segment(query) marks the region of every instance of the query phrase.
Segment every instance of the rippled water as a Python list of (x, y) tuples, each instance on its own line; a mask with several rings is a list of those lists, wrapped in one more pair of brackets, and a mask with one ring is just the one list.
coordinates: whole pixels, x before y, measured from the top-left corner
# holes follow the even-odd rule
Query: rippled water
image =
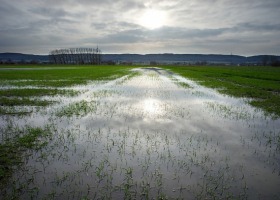
[(224, 199), (280, 199), (280, 120), (265, 116), (263, 112), (252, 107), (248, 104), (246, 99), (238, 99), (219, 94), (214, 90), (203, 87), (192, 81), (158, 68), (135, 69), (139, 74), (135, 76), (127, 76), (113, 81), (94, 83), (76, 89), (84, 92), (75, 98), (55, 97), (60, 103), (25, 117), (2, 117), (1, 126), (6, 127), (12, 119), (15, 126), (42, 126), (51, 125), (54, 133), (53, 138), (47, 146), (40, 150), (30, 153), (21, 169), (15, 172), (7, 188), (2, 192), (2, 196), (14, 194), (20, 194), (21, 200), (33, 197), (37, 199), (105, 199), (150, 199), (154, 198), (209, 199), (219, 198)]

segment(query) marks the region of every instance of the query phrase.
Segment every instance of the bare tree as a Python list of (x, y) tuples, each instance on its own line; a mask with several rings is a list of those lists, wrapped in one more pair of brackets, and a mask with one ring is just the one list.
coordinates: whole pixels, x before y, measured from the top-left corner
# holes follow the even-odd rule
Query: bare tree
[(101, 50), (97, 47), (96, 49), (92, 48), (78, 48), (62, 49), (54, 50), (50, 51), (49, 55), (49, 59), (51, 63), (58, 64), (94, 64), (98, 65), (101, 64)]

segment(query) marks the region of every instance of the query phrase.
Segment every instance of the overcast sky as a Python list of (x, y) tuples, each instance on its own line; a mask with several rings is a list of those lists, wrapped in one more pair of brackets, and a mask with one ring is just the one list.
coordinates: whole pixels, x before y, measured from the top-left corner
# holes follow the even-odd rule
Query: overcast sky
[(140, 0), (0, 0), (0, 52), (14, 52), (40, 54), (48, 54), (49, 50), (73, 47), (94, 47), (99, 46), (103, 53), (138, 53), (142, 54), (153, 53), (182, 53), (227, 54), (252, 55), (267, 54), (280, 55), (280, 0), (154, 0), (150, 1)]

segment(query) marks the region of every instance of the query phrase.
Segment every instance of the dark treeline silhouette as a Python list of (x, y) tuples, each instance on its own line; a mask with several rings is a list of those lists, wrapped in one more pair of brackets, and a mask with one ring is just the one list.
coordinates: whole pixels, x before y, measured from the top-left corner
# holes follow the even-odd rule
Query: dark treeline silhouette
[(49, 59), (51, 63), (58, 64), (97, 64), (95, 65), (101, 64), (101, 50), (98, 48), (71, 48), (67, 49), (62, 49), (54, 50), (49, 53)]

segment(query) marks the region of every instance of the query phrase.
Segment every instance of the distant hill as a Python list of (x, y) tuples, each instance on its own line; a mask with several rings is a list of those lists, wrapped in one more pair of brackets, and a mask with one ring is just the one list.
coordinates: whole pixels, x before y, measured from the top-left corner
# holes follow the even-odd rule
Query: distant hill
[(48, 55), (37, 55), (29, 54), (13, 53), (0, 53), (0, 61), (10, 61), (8, 60), (15, 62), (19, 62), (23, 61), (26, 62), (37, 61), (41, 63), (44, 62), (49, 62), (49, 58)]
[[(208, 54), (210, 55), (204, 54), (147, 54), (143, 55), (139, 54), (103, 54), (101, 59), (105, 62), (110, 61), (120, 63), (126, 62), (137, 63), (144, 63), (148, 64), (151, 62), (164, 63), (168, 64), (169, 63), (195, 63), (200, 62), (228, 64), (268, 64), (276, 61), (280, 62), (280, 56), (261, 55), (248, 57), (236, 55), (230, 55)], [(35, 55), (31, 54), (11, 53), (0, 53), (0, 61), (3, 62), (11, 61), (14, 62), (30, 62), (35, 61), (41, 63), (48, 63), (49, 59), (48, 55)]]
[(104, 60), (122, 61), (135, 62), (152, 62), (150, 61), (159, 62), (188, 62), (192, 63), (193, 62), (208, 62), (227, 63), (241, 63), (245, 61), (246, 59), (245, 57), (233, 55), (215, 55), (193, 54), (148, 54), (144, 55), (134, 54), (107, 54), (105, 55), (104, 56)]
[(280, 61), (280, 56), (263, 55), (246, 57), (237, 55), (228, 55), (212, 54), (206, 55), (208, 54), (148, 54), (144, 55), (136, 54), (103, 54), (103, 60), (109, 60), (117, 62), (148, 62), (171, 63), (193, 63), (202, 62), (222, 64), (263, 64), (267, 64), (273, 61)]

